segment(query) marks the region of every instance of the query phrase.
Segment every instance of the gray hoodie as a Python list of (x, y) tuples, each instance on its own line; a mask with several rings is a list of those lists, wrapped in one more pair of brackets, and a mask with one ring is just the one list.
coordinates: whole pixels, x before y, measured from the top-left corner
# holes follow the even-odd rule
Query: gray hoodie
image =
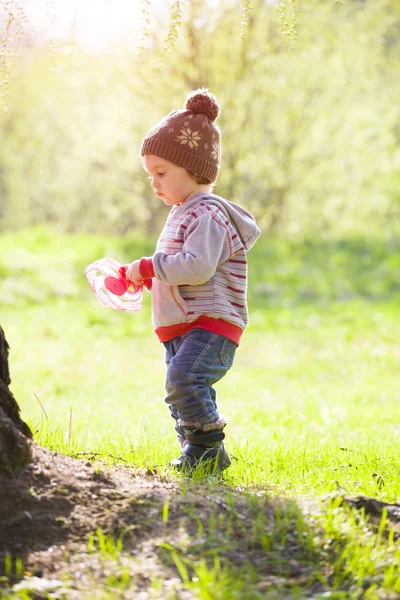
[(165, 335), (165, 329), (181, 324), (189, 324), (202, 317), (224, 320), (244, 330), (248, 322), (248, 315), (246, 298), (247, 286), (247, 266), (246, 253), (253, 245), (260, 235), (260, 231), (252, 215), (241, 207), (216, 195), (209, 193), (199, 193), (180, 205), (175, 205), (171, 210), (157, 244), (156, 251), (152, 258), (155, 275), (153, 280), (152, 297), (153, 323), (157, 334)]

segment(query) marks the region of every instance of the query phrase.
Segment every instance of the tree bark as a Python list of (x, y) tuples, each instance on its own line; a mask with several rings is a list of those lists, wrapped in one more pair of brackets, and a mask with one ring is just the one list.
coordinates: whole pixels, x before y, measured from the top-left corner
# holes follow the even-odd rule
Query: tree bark
[(28, 438), (32, 439), (32, 432), (26, 423), (24, 423), (20, 417), (20, 409), (8, 386), (11, 382), (8, 362), (9, 346), (6, 340), (4, 332), (0, 325), (0, 473), (14, 473), (31, 461), (31, 453)]

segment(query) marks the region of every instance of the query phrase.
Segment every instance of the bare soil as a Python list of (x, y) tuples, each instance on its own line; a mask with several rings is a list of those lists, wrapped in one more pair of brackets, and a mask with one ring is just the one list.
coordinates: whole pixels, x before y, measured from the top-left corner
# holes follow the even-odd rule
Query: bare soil
[[(256, 544), (247, 548), (249, 534), (252, 528), (252, 508), (247, 497), (237, 492), (233, 503), (231, 493), (227, 501), (223, 482), (210, 487), (198, 485), (191, 490), (190, 484), (180, 485), (151, 472), (141, 473), (122, 466), (100, 467), (90, 461), (65, 456), (32, 444), (33, 462), (22, 470), (16, 478), (0, 478), (0, 564), (4, 570), (6, 555), (12, 556), (14, 565), (11, 580), (14, 584), (23, 577), (25, 581), (31, 579), (33, 590), (53, 581), (64, 582), (59, 598), (67, 587), (67, 599), (96, 596), (83, 592), (98, 584), (109, 585), (126, 573), (134, 583), (120, 598), (191, 598), (190, 592), (181, 589), (179, 573), (168, 549), (175, 547), (193, 557), (200, 557), (206, 548), (210, 552), (225, 545), (224, 554), (230, 566), (244, 567), (249, 559), (262, 576), (260, 586), (275, 585), (281, 574), (289, 584), (291, 577), (298, 582), (309, 575), (310, 567), (296, 560), (298, 549), (295, 538), (286, 540), (282, 555), (277, 562), (266, 563), (264, 550)], [(103, 534), (117, 540), (123, 535), (123, 552), (113, 554), (112, 545), (101, 550)], [(276, 507), (261, 498), (265, 522), (274, 521)], [(163, 589), (154, 597), (154, 580), (162, 581)], [(23, 561), (22, 573), (15, 572), (17, 556)], [(209, 534), (214, 526), (215, 540)], [(5, 585), (10, 585), (10, 571)], [(35, 598), (47, 597), (37, 592)], [(283, 572), (282, 559), (286, 558)], [(95, 533), (101, 528), (100, 537)]]
[[(305, 599), (325, 590), (314, 573), (321, 572), (330, 577), (329, 559), (325, 556), (325, 567), (321, 562), (321, 549), (318, 545), (319, 524), (310, 515), (315, 513), (316, 503), (276, 498), (255, 490), (251, 495), (217, 481), (203, 483), (168, 479), (163, 473), (142, 472), (123, 465), (105, 466), (92, 455), (83, 460), (62, 455), (31, 443), (33, 462), (13, 477), (0, 476), (0, 598), (21, 589), (30, 589), (35, 600), (51, 597), (66, 600), (102, 598), (146, 600), (155, 598), (189, 600), (195, 597), (183, 582), (174, 555), (186, 559), (185, 565), (195, 564), (205, 557), (211, 566), (216, 555), (231, 571), (249, 573), (248, 594), (250, 585), (255, 594), (245, 596), (291, 600), (291, 590), (304, 588)], [(362, 505), (371, 500), (379, 522), (383, 504), (364, 497)], [(387, 505), (397, 522), (398, 505)], [(104, 597), (99, 590), (110, 590)], [(351, 500), (356, 507), (360, 499)], [(196, 575), (189, 565), (190, 576)]]

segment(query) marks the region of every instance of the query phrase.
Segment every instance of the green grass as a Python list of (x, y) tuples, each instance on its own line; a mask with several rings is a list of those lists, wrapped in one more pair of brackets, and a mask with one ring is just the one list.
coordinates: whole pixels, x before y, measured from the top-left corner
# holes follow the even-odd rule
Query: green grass
[[(249, 255), (251, 273), (249, 291), (251, 322), (238, 351), (233, 369), (217, 387), (219, 408), (228, 420), (226, 449), (235, 457), (224, 482), (234, 490), (286, 499), (321, 498), (335, 491), (338, 483), (350, 494), (363, 494), (393, 503), (400, 499), (399, 343), (400, 329), (400, 240), (276, 240), (267, 238), (260, 241)], [(124, 262), (152, 252), (152, 243), (84, 236), (62, 236), (43, 227), (4, 236), (0, 240), (0, 276), (1, 318), (11, 349), (12, 389), (20, 405), (23, 418), (33, 427), (37, 443), (64, 453), (93, 452), (115, 455), (136, 466), (163, 469), (178, 451), (173, 426), (164, 401), (164, 350), (152, 333), (149, 294), (141, 311), (133, 314), (110, 310), (100, 305), (89, 288), (82, 270), (90, 262), (106, 254)], [(363, 527), (348, 512), (332, 507), (324, 515), (323, 522), (341, 548), (329, 578), (332, 598), (388, 598), (395, 588), (400, 595), (399, 552), (393, 541), (385, 576), (373, 579), (388, 551), (388, 542), (374, 536), (362, 541)], [(168, 549), (175, 561), (184, 587), (197, 590), (198, 598), (262, 598), (257, 591), (257, 574), (249, 568), (235, 578), (229, 563), (215, 562), (206, 570), (201, 553), (195, 558), (181, 558), (175, 549)], [(187, 574), (188, 564), (193, 565), (196, 586)], [(202, 588), (223, 589), (211, 597)], [(361, 582), (369, 576), (372, 582), (369, 590)], [(343, 527), (347, 542), (343, 544)]]

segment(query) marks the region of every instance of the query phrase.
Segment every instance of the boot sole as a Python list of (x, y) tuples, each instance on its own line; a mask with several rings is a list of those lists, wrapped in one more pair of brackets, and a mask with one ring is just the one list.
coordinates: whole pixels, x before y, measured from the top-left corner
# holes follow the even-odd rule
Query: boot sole
[(200, 457), (196, 457), (184, 454), (170, 462), (171, 466), (181, 472), (189, 473), (201, 467), (205, 472), (212, 473), (220, 472), (228, 468), (232, 464), (227, 453), (224, 448), (219, 451), (217, 455), (212, 457), (210, 456), (207, 457), (207, 453)]

